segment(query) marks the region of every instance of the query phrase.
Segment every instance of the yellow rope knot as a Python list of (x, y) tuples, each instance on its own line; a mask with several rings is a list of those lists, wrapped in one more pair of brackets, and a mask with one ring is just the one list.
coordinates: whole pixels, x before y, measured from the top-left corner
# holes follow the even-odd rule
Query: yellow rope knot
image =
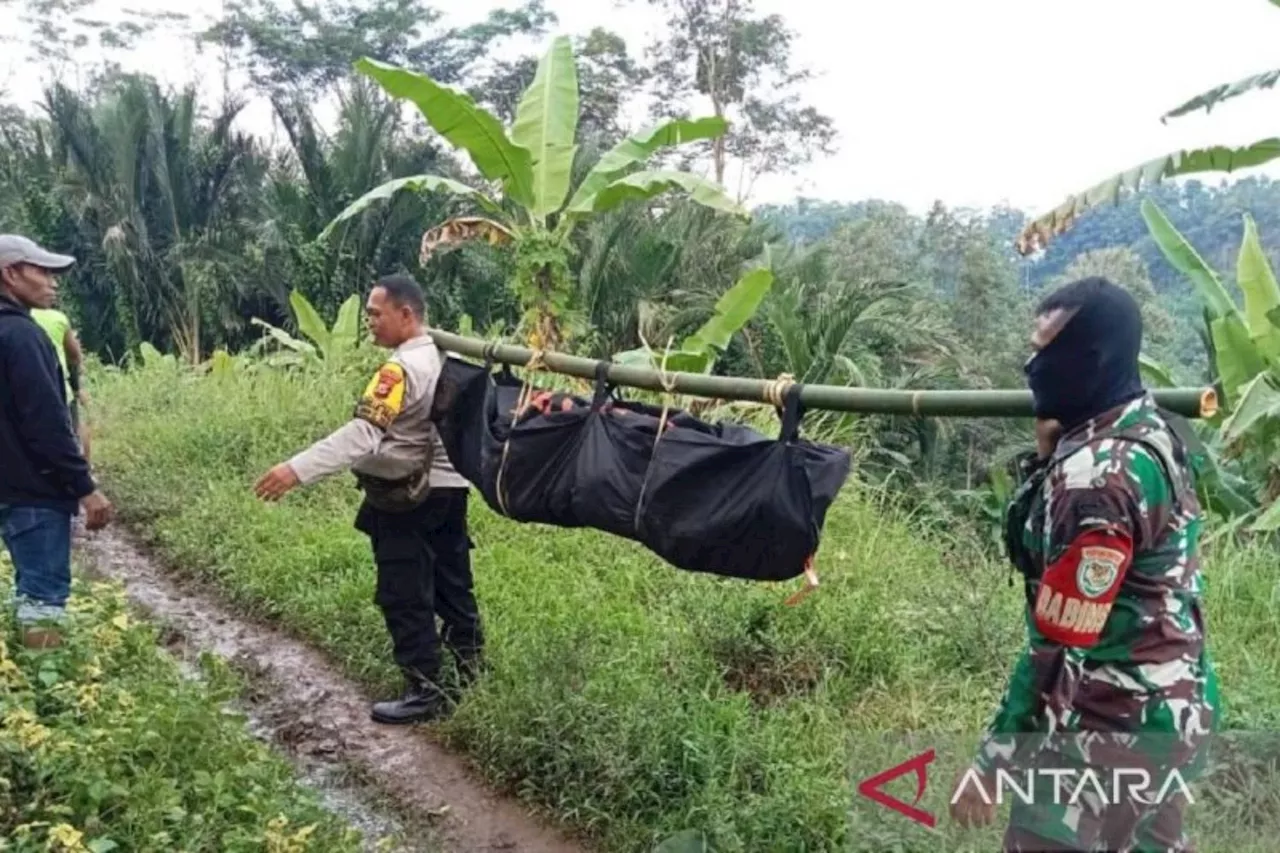
[(1218, 395), (1216, 389), (1211, 387), (1204, 390), (1200, 396), (1199, 405), (1199, 413), (1201, 418), (1212, 418), (1217, 414), (1219, 407)]
[(544, 360), (545, 352), (541, 349), (534, 349), (525, 367), (529, 371), (534, 372), (548, 369)]
[(763, 396), (765, 401), (778, 408), (782, 408), (785, 403), (786, 394), (795, 384), (793, 375), (784, 373), (775, 380), (766, 384)]
[(666, 371), (666, 356), (664, 356), (662, 362), (658, 367), (657, 372), (659, 377), (659, 381), (662, 387), (667, 394), (671, 394), (675, 392), (677, 378), (676, 373)]

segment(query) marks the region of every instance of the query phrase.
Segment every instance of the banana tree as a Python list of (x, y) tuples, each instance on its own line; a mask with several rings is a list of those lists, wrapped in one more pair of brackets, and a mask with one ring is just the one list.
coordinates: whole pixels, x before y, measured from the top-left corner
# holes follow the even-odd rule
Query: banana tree
[[(1274, 531), (1280, 524), (1280, 448), (1280, 288), (1260, 241), (1254, 220), (1247, 213), (1244, 217), (1244, 232), (1237, 260), (1236, 281), (1243, 295), (1243, 306), (1238, 306), (1220, 278), (1153, 202), (1146, 200), (1141, 209), (1154, 240), (1169, 262), (1191, 281), (1202, 304), (1205, 321), (1205, 343), (1213, 364), (1214, 379), (1220, 392), (1221, 410), (1207, 422), (1217, 431), (1209, 448), (1238, 458), (1261, 486), (1258, 502), (1248, 498), (1244, 480), (1224, 472), (1212, 457), (1208, 460), (1216, 498), (1233, 514), (1252, 512), (1259, 505), (1267, 507), (1251, 525), (1254, 531)], [(1158, 371), (1151, 369), (1148, 375), (1158, 377)]]
[[(1015, 240), (1018, 251), (1024, 256), (1047, 246), (1053, 237), (1067, 231), (1079, 216), (1099, 206), (1116, 203), (1124, 190), (1138, 191), (1174, 177), (1207, 172), (1229, 173), (1262, 165), (1280, 157), (1280, 137), (1269, 137), (1241, 147), (1219, 146), (1175, 151), (1140, 164), (1067, 198), (1063, 203), (1026, 225)], [(1251, 91), (1274, 87), (1280, 80), (1280, 68), (1253, 75), (1233, 83), (1220, 85), (1192, 98), (1161, 117), (1162, 122), (1204, 109), (1207, 113), (1221, 103)], [(1269, 0), (1272, 6), (1280, 6), (1278, 0)]]
[(332, 221), (321, 236), (326, 239), (337, 225), (401, 191), (452, 193), (468, 201), (487, 216), (471, 215), (433, 227), (424, 237), (422, 256), (424, 264), (436, 250), (475, 238), (512, 246), (516, 262), (512, 286), (524, 310), (521, 327), (531, 348), (558, 349), (571, 334), (574, 289), (570, 276), (571, 239), (574, 229), (589, 217), (614, 209), (627, 201), (651, 199), (669, 191), (683, 191), (696, 203), (746, 219), (746, 213), (719, 185), (690, 173), (668, 170), (632, 170), (662, 148), (720, 136), (727, 130), (727, 122), (717, 117), (669, 120), (625, 139), (605, 154), (570, 195), (572, 166), (578, 150), (579, 93), (576, 64), (569, 38), (557, 37), (540, 61), (530, 87), (523, 93), (512, 126), (508, 129), (469, 97), (426, 76), (364, 57), (355, 64), (356, 70), (377, 82), (391, 97), (413, 102), (434, 130), (455, 147), (465, 151), (483, 179), (500, 192), (490, 193), (438, 175), (414, 175), (385, 182), (352, 203)]

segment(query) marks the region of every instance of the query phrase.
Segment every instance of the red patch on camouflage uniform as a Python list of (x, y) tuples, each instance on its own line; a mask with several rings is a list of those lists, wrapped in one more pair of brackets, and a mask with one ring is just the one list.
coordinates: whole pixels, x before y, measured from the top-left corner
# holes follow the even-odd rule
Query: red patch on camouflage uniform
[(1122, 531), (1110, 530), (1090, 530), (1077, 536), (1061, 557), (1047, 568), (1042, 578), (1034, 613), (1037, 628), (1047, 638), (1067, 646), (1086, 648), (1096, 644), (1106, 622), (1132, 556), (1132, 542)]

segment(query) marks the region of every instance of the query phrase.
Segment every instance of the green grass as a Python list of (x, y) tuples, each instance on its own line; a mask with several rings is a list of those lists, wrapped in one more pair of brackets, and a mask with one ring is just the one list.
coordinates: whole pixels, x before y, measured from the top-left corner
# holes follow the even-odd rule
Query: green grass
[[(817, 566), (823, 586), (797, 608), (781, 605), (795, 585), (755, 585), (676, 571), (635, 544), (597, 532), (516, 524), (473, 499), (474, 562), (493, 671), (440, 732), (491, 779), (614, 850), (643, 850), (685, 827), (705, 830), (719, 850), (992, 849), (999, 829), (961, 834), (942, 821), (939, 838), (856, 796), (858, 780), (912, 755), (893, 733), (932, 732), (948, 770), (933, 767), (928, 798), (934, 812), (945, 812), (945, 789), (994, 707), (1022, 641), (1020, 588), (963, 533), (906, 517), (852, 480), (829, 516)], [(157, 367), (95, 382), (97, 463), (126, 519), (145, 531), (177, 568), (213, 580), (246, 611), (285, 626), (322, 648), (373, 692), (397, 686), (382, 620), (372, 603), (373, 569), (367, 543), (351, 524), (359, 493), (341, 476), (267, 507), (252, 498), (251, 484), (261, 472), (342, 423), (363, 380), (356, 374), (284, 376), (267, 371), (200, 378)], [(1228, 705), (1229, 725), (1273, 726), (1280, 715), (1280, 636), (1272, 553), (1244, 551), (1213, 555), (1208, 562), (1210, 630)], [(1241, 834), (1197, 838), (1201, 849), (1247, 850)], [(1245, 792), (1233, 808), (1249, 809), (1265, 794)]]
[[(240, 692), (236, 677), (213, 659), (202, 660), (203, 679), (190, 680), (160, 647), (153, 627), (131, 620), (117, 586), (77, 582), (64, 647), (39, 654), (20, 649), (8, 609), (0, 617), (0, 851), (134, 851), (358, 851), (360, 836), (322, 808), (312, 794), (296, 783), (289, 764), (254, 739), (236, 716), (225, 712), (222, 705)], [(9, 599), (12, 566), (0, 559), (0, 598)]]

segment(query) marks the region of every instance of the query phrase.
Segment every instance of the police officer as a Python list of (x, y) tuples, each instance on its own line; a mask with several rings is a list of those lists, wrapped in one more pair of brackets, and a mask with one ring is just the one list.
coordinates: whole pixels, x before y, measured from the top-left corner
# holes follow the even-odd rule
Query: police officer
[[(1129, 294), (1103, 278), (1078, 280), (1049, 295), (1038, 307), (1027, 374), (1037, 417), (1038, 450), (1009, 509), (1006, 540), (1012, 561), (1024, 575), (1029, 639), (972, 764), (982, 786), (956, 783), (950, 814), (962, 825), (982, 825), (994, 819), (997, 770), (1006, 769), (1023, 785), (1030, 767), (1073, 771), (1059, 797), (1047, 785), (1055, 776), (1032, 774), (1038, 784), (1030, 804), (1015, 796), (1004, 840), (1005, 851), (1076, 850), (1191, 850), (1181, 825), (1185, 798), (1217, 712), (1217, 683), (1207, 650), (1198, 541), (1203, 520), (1193, 485), (1187, 424), (1158, 408), (1142, 384), (1139, 371), (1142, 323), (1138, 306)], [(1153, 782), (1142, 796), (1117, 796), (1113, 770), (1146, 771)], [(1068, 795), (1075, 784), (1084, 784), (1086, 768), (1105, 781), (1108, 797)], [(1132, 741), (1119, 735), (1141, 729)]]
[(267, 472), (254, 487), (258, 497), (275, 501), (293, 488), (351, 468), (365, 494), (354, 525), (370, 538), (377, 571), (375, 603), (380, 607), (393, 644), (394, 659), (405, 676), (406, 688), (401, 698), (373, 704), (373, 720), (391, 725), (427, 721), (443, 716), (457, 689), (447, 689), (440, 681), (441, 658), (435, 618), (438, 613), (444, 624), (443, 640), (454, 656), (462, 686), (475, 679), (482, 651), (482, 630), (472, 585), (467, 517), (468, 483), (453, 468), (431, 418), (434, 393), (441, 369), (441, 355), (426, 330), (424, 297), (417, 283), (409, 276), (388, 276), (377, 281), (366, 304), (368, 325), (375, 343), (394, 350), (360, 396), (352, 420), (327, 437)]

